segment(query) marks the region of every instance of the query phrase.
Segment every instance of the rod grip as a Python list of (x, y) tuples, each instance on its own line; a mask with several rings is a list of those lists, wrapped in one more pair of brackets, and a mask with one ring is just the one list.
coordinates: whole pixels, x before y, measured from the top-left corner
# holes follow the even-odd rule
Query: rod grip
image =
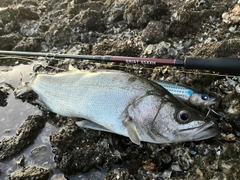
[(215, 71), (223, 73), (231, 74), (232, 75), (240, 75), (240, 58), (213, 58), (209, 59), (193, 58), (186, 58), (184, 61), (184, 68), (189, 69), (198, 69)]

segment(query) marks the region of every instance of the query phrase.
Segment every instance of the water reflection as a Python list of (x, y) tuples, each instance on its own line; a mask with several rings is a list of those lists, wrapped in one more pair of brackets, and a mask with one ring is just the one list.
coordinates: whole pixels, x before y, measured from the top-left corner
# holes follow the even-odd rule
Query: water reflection
[[(4, 108), (0, 106), (0, 140), (5, 136), (10, 136), (15, 135), (16, 131), (20, 126), (23, 121), (30, 115), (40, 115), (43, 113), (39, 110), (38, 106), (34, 106), (29, 103), (23, 101), (14, 97), (13, 91), (18, 85), (21, 79), (26, 82), (31, 79), (32, 71), (34, 65), (40, 62), (33, 62), (30, 64), (25, 65), (21, 64), (13, 67), (7, 66), (0, 66), (0, 84), (1, 90), (8, 91), (7, 104)], [(16, 164), (16, 161), (22, 156), (26, 157), (25, 165), (26, 167), (30, 165), (37, 165), (43, 167), (49, 168), (53, 168), (56, 166), (53, 159), (54, 155), (52, 151), (50, 142), (49, 137), (52, 132), (58, 129), (52, 125), (47, 123), (45, 127), (35, 140), (34, 144), (33, 144), (27, 148), (21, 153), (15, 156), (10, 159), (0, 163), (0, 165), (2, 172), (0, 176), (0, 179), (9, 179), (8, 175), (13, 172), (22, 168), (21, 166)]]
[[(14, 89), (8, 88), (8, 90), (7, 90), (9, 94), (7, 100), (7, 106), (3, 107), (0, 106), (0, 138), (1, 140), (4, 135), (13, 135), (22, 122), (30, 115), (40, 115), (42, 114), (38, 107), (30, 104), (14, 97), (13, 90)], [(1, 86), (7, 85), (5, 84), (12, 86), (10, 87), (16, 88), (20, 82), (21, 78), (25, 81), (29, 81), (31, 78), (33, 66), (39, 62), (33, 62), (33, 63), (26, 65), (21, 64), (21, 65), (16, 66), (12, 67), (6, 66), (0, 66), (0, 82)]]
[[(31, 79), (34, 65), (42, 63), (40, 62), (34, 61), (29, 64), (22, 64), (11, 67), (12, 66), (2, 66), (0, 60), (0, 90), (4, 89), (8, 92), (7, 103), (4, 107), (0, 106), (0, 140), (5, 136), (10, 136), (15, 135), (16, 131), (20, 126), (23, 121), (30, 115), (42, 115), (42, 113), (37, 106), (35, 106), (27, 102), (23, 102), (21, 99), (17, 99), (14, 97), (13, 90), (18, 86), (21, 81), (21, 78), (24, 82), (28, 82)], [(48, 123), (47, 122), (42, 131), (35, 140), (34, 143), (27, 148), (21, 153), (7, 160), (0, 163), (0, 168), (2, 172), (0, 176), (0, 179), (6, 180), (9, 179), (9, 174), (16, 171), (21, 169), (22, 167), (16, 163), (20, 157), (25, 156), (25, 167), (33, 165), (39, 166), (47, 168), (51, 168), (53, 172), (50, 178), (52, 180), (62, 180), (66, 179), (63, 173), (56, 167), (56, 163), (54, 161), (54, 153), (53, 155), (49, 137), (52, 132), (57, 131), (57, 127), (54, 126)], [(102, 179), (106, 173), (106, 171), (97, 169), (93, 169), (89, 172), (84, 174), (80, 173), (67, 177), (72, 180), (85, 179)]]
[(26, 160), (25, 161), (25, 167), (33, 165), (41, 166), (42, 167), (54, 169), (56, 165), (54, 161), (54, 155), (52, 152), (50, 141), (50, 135), (52, 132), (57, 130), (57, 128), (52, 125), (48, 123), (47, 123), (45, 127), (35, 140), (34, 144), (31, 145), (22, 152), (11, 159), (0, 163), (0, 164), (2, 171), (1, 176), (0, 174), (0, 179), (9, 179), (8, 175), (13, 172), (22, 168), (21, 166), (16, 164), (16, 162), (20, 157), (24, 156)]

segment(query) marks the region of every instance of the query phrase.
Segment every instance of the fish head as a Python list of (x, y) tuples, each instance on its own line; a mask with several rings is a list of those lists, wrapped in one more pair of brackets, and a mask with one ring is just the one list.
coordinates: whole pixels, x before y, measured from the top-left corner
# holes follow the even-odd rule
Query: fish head
[(208, 108), (214, 106), (212, 107), (217, 107), (219, 103), (217, 98), (214, 97), (207, 94), (202, 93), (198, 93), (194, 92), (195, 93), (192, 93), (188, 100), (189, 105), (201, 107), (206, 107)]
[(186, 105), (178, 100), (169, 93), (164, 91), (164, 93), (148, 94), (143, 96), (135, 101), (129, 106), (128, 111), (129, 115), (133, 120), (136, 125), (136, 129), (137, 129), (141, 140), (144, 141), (156, 143), (169, 143), (178, 142), (193, 141), (197, 141), (213, 137), (218, 134), (218, 128), (212, 120), (204, 117), (200, 112)]

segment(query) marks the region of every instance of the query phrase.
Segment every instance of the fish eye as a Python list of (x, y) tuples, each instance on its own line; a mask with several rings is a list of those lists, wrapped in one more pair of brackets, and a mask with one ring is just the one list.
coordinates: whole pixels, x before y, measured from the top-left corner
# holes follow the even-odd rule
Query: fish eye
[(177, 116), (177, 120), (182, 123), (186, 123), (190, 121), (191, 119), (191, 113), (189, 111), (185, 110), (181, 110), (178, 114)]
[(202, 94), (201, 96), (202, 100), (208, 100), (209, 98), (210, 97), (206, 94)]

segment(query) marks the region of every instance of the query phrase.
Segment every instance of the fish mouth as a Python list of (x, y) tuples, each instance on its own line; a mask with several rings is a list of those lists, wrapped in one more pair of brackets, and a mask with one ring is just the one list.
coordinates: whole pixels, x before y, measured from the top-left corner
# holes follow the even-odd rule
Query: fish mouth
[(221, 99), (219, 97), (215, 98), (216, 97), (211, 97), (209, 100), (204, 103), (204, 106), (211, 108), (217, 108), (219, 106)]
[(203, 125), (197, 128), (195, 132), (196, 133), (193, 137), (194, 142), (195, 141), (198, 141), (214, 137), (219, 133), (219, 129), (217, 125), (212, 121), (210, 121), (210, 122)]
[(211, 107), (218, 107), (219, 103), (217, 99), (215, 98), (211, 98), (211, 99), (205, 102), (204, 101), (204, 106)]
[(209, 122), (204, 124), (198, 127), (193, 128), (189, 129), (185, 129), (181, 130), (181, 134), (182, 133), (186, 135), (185, 137), (191, 141), (198, 141), (214, 137), (219, 133), (219, 129), (217, 125), (212, 121)]

